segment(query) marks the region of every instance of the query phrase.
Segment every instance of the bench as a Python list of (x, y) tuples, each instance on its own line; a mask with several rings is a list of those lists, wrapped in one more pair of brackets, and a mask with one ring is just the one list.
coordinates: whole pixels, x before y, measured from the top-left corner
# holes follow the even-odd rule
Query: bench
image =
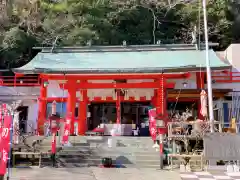
[(14, 168), (15, 164), (15, 161), (16, 155), (20, 155), (33, 156), (39, 156), (39, 166), (37, 167), (41, 167), (42, 159), (42, 155), (49, 154), (49, 152), (44, 152), (46, 153), (42, 152), (13, 152), (12, 154), (13, 158), (13, 162), (12, 163)]

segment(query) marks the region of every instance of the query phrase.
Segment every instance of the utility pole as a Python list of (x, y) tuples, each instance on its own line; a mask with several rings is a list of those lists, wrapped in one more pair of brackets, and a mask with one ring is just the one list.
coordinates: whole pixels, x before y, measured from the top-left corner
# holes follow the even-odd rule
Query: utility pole
[(204, 25), (205, 43), (206, 61), (207, 80), (207, 84), (208, 98), (209, 116), (210, 126), (210, 130), (212, 134), (214, 131), (214, 119), (213, 106), (213, 102), (212, 85), (211, 69), (210, 67), (209, 50), (208, 34), (207, 17), (206, 4), (206, 0), (203, 0), (202, 3), (203, 7)]

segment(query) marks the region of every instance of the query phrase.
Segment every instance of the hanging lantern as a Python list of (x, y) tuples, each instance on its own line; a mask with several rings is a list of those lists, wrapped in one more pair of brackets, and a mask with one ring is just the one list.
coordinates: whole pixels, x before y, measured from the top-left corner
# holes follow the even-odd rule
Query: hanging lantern
[(182, 83), (184, 88), (187, 88), (188, 83), (185, 81)]
[(48, 81), (44, 81), (43, 84), (44, 87), (46, 87), (50, 84), (49, 83)]

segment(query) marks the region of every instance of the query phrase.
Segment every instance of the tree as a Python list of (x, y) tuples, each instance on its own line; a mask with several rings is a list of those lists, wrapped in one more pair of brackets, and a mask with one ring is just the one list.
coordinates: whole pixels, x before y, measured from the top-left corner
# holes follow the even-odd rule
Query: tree
[[(163, 43), (191, 43), (193, 31), (199, 37), (200, 41), (204, 42), (203, 29), (203, 17), (201, 0), (158, 0), (154, 1), (140, 0), (65, 0), (58, 1), (44, 0), (9, 0), (7, 6), (4, 18), (8, 21), (0, 31), (0, 35), (1, 61), (0, 66), (5, 67), (14, 67), (26, 63), (32, 55), (30, 49), (35, 45), (52, 46), (55, 42), (59, 45), (71, 46), (80, 45), (85, 45), (90, 41), (95, 45), (120, 45), (124, 40), (129, 44), (154, 44), (159, 40)], [(225, 49), (231, 42), (240, 38), (239, 27), (237, 22), (239, 21), (239, 3), (235, 0), (208, 0), (208, 13), (209, 37), (210, 41), (216, 42), (220, 43), (219, 49)], [(233, 26), (235, 31), (232, 31)]]
[(9, 68), (22, 66), (32, 58), (31, 54), (31, 50), (33, 46), (37, 43), (34, 37), (33, 37), (29, 35), (25, 32), (17, 27), (15, 27), (6, 32), (6, 33), (2, 43), (2, 46), (0, 50), (0, 67), (3, 68)]

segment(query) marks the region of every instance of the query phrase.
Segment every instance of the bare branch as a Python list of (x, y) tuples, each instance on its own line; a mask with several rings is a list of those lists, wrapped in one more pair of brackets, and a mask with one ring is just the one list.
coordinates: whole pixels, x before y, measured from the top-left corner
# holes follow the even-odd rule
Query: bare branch
[(169, 12), (175, 7), (178, 5), (183, 4), (191, 4), (199, 1), (197, 0), (179, 0), (173, 4), (171, 4), (170, 0), (167, 1), (170, 2), (169, 7), (169, 8), (165, 14), (164, 18), (165, 17), (166, 17)]

